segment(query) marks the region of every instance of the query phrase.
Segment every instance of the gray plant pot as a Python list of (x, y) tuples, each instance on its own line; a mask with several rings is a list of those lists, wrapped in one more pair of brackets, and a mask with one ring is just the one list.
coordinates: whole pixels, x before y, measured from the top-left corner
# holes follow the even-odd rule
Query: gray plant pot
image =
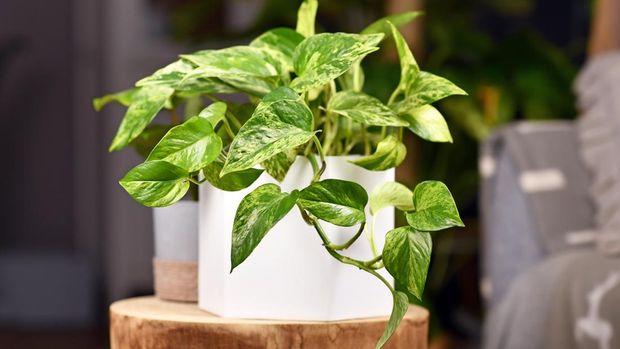
[(197, 302), (198, 236), (198, 203), (191, 201), (182, 201), (168, 207), (153, 209), (153, 222), (155, 238), (155, 256), (153, 260), (154, 278), (154, 287), (156, 296), (162, 299), (176, 301)]

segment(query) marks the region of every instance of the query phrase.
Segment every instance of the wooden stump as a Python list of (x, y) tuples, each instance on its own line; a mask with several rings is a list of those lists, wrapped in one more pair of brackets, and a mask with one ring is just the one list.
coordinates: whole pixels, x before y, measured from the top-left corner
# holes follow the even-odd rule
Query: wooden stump
[[(110, 306), (110, 336), (112, 349), (138, 349), (189, 348), (231, 349), (262, 348), (278, 349), (291, 348), (303, 349), (316, 348), (360, 349), (373, 348), (381, 335), (387, 323), (388, 318), (374, 318), (329, 322), (302, 322), (228, 319), (215, 316), (201, 310), (194, 304), (171, 302), (160, 300), (154, 297), (139, 297), (116, 302)], [(399, 328), (385, 348), (427, 349), (428, 311), (418, 306), (411, 305)]]

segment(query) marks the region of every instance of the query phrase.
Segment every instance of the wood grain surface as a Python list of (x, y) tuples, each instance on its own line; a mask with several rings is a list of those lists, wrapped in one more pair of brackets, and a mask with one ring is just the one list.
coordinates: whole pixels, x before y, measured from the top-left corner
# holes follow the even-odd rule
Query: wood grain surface
[[(181, 303), (165, 301), (152, 297), (139, 297), (116, 302), (110, 306), (110, 337), (112, 349), (153, 349), (186, 348), (239, 349), (243, 348), (296, 349), (330, 348), (347, 349), (358, 349), (373, 348), (386, 326), (388, 317), (328, 322), (304, 322), (230, 319), (222, 318), (200, 310), (195, 304)], [(427, 349), (428, 311), (418, 306), (410, 306), (407, 314), (386, 348)]]

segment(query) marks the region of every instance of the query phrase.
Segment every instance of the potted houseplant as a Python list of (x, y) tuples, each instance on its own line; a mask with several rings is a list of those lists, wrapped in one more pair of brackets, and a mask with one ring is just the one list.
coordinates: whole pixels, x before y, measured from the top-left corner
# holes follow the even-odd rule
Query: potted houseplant
[[(157, 207), (153, 209), (153, 220), (155, 255), (153, 259), (154, 281), (154, 288), (156, 296), (163, 299), (176, 301), (197, 302), (198, 236), (198, 204), (197, 199), (198, 187), (192, 184), (188, 190), (187, 200), (183, 200), (166, 207)], [(138, 155), (147, 161), (155, 146), (170, 129), (179, 124), (189, 115), (197, 113), (202, 107), (200, 100), (197, 96), (180, 94), (174, 99), (168, 99), (160, 101), (151, 100), (145, 103), (145, 99), (151, 98), (151, 92), (140, 87), (135, 87), (127, 90), (93, 99), (94, 110), (99, 111), (109, 103), (116, 102), (128, 108), (124, 120), (131, 120), (136, 115), (153, 118), (161, 111), (165, 109), (169, 112), (169, 118), (164, 118), (167, 122), (149, 124), (138, 133), (133, 135), (130, 142), (119, 146), (116, 138), (109, 150), (118, 150), (128, 146), (134, 149)], [(218, 103), (212, 105), (203, 112), (217, 114), (223, 112), (224, 105)], [(175, 107), (185, 104), (185, 118), (179, 116)], [(148, 110), (142, 109), (145, 105), (149, 106)]]
[[(431, 232), (463, 225), (449, 190), (436, 180), (419, 183), (413, 191), (394, 181), (394, 168), (403, 161), (406, 151), (401, 137), (408, 130), (429, 141), (448, 142), (452, 140), (444, 118), (430, 104), (446, 96), (466, 93), (446, 79), (421, 71), (397, 26), (412, 20), (418, 13), (406, 13), (381, 19), (357, 34), (337, 33), (315, 33), (316, 0), (305, 0), (299, 9), (296, 29), (276, 28), (261, 35), (246, 46), (200, 51), (185, 56), (136, 83), (148, 95), (141, 100), (140, 113), (125, 116), (111, 149), (126, 146), (153, 120), (154, 112), (184, 96), (201, 96), (219, 106), (216, 114), (208, 108), (173, 128), (161, 138), (145, 162), (130, 170), (120, 183), (139, 203), (154, 207), (171, 205), (185, 196), (190, 184), (205, 184), (200, 187), (200, 267), (199, 306), (221, 316), (311, 320), (330, 320), (391, 314), (388, 325), (377, 346), (385, 344), (406, 312), (409, 297), (393, 287), (393, 278), (408, 292), (421, 298), (431, 253)], [(379, 48), (389, 36), (395, 42), (401, 65), (401, 79), (386, 103), (364, 93), (362, 59)], [(394, 207), (406, 215), (408, 225), (394, 229)], [(247, 103), (239, 104), (224, 100), (227, 93), (247, 94)]]

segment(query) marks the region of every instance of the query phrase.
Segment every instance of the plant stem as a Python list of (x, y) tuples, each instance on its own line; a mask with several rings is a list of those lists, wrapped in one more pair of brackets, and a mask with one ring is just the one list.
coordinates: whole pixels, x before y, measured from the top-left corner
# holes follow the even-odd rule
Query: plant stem
[(371, 267), (375, 264), (383, 259), (383, 258), (382, 254), (381, 254), (366, 262), (365, 261), (365, 265)]
[(231, 139), (233, 139), (235, 138), (235, 134), (232, 130), (228, 121), (225, 117), (223, 120), (223, 122), (224, 128), (226, 132)]
[(364, 222), (362, 223), (361, 223), (359, 228), (357, 232), (353, 237), (343, 244), (336, 244), (330, 243), (329, 248), (333, 249), (334, 250), (344, 250), (350, 247), (361, 235), (364, 230), (365, 226), (365, 222)]
[(199, 185), (205, 182), (206, 180), (207, 179), (203, 180), (197, 180), (191, 177), (187, 177), (188, 181), (196, 185)]
[(324, 153), (320, 142), (318, 138), (317, 138), (315, 134), (312, 138), (312, 139), (317, 149), (317, 151), (320, 157), (321, 163), (321, 167), (319, 171), (314, 173), (315, 174), (312, 180), (312, 184), (320, 180), (321, 175), (322, 175), (326, 168), (326, 163)]

